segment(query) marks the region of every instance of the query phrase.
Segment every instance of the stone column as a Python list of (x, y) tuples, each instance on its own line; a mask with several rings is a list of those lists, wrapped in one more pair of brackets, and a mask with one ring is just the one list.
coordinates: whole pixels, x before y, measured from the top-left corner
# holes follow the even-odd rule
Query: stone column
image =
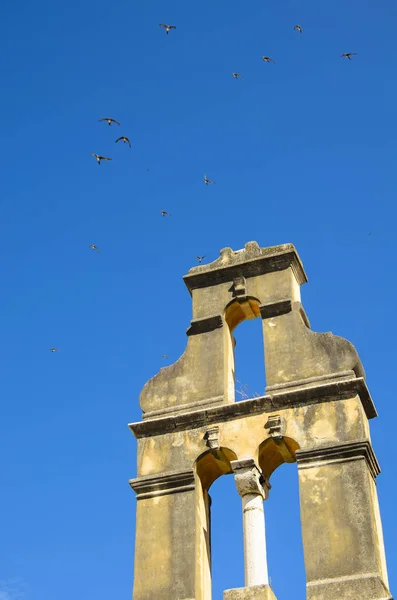
[(260, 470), (256, 465), (253, 459), (239, 460), (230, 462), (233, 470), (237, 489), (239, 494), (242, 498), (243, 513), (244, 546), (245, 568), (245, 586), (265, 585), (269, 584), (267, 564), (265, 528), (263, 501), (267, 498), (269, 487), (263, 484), (263, 477)]
[(253, 459), (230, 461), (233, 470), (238, 493), (242, 497), (243, 515), (245, 570), (245, 587), (224, 591), (224, 600), (277, 600), (269, 585), (266, 550), (265, 522), (264, 518), (263, 501), (267, 498), (270, 487), (264, 480), (261, 472)]

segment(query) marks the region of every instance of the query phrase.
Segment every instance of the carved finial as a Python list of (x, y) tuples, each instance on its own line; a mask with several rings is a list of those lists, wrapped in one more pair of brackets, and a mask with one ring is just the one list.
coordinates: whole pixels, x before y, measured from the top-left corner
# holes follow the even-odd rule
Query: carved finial
[(254, 254), (259, 254), (260, 252), (260, 248), (259, 244), (255, 241), (250, 241), (245, 244), (245, 251), (246, 249), (247, 253)]
[(220, 250), (220, 258), (221, 262), (229, 262), (232, 258), (234, 253), (233, 252), (232, 248), (228, 247), (227, 247)]

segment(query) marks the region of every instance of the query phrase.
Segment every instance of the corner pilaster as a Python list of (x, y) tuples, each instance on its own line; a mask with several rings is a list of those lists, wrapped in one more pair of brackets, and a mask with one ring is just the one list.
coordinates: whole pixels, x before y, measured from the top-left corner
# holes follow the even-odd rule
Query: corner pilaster
[(307, 582), (307, 600), (392, 600), (389, 589), (375, 479), (380, 469), (369, 440), (364, 439), (355, 441), (299, 450), (296, 454), (298, 465), (301, 506), (301, 518)]

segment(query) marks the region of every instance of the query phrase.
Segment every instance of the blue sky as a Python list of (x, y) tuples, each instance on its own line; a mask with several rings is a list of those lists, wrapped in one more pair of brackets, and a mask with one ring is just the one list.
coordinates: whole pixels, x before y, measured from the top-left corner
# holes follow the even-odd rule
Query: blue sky
[[(314, 331), (332, 331), (353, 341), (360, 354), (380, 417), (372, 423), (373, 444), (383, 471), (378, 480), (391, 587), (396, 594), (397, 541), (394, 536), (395, 465), (391, 447), (397, 415), (394, 393), (396, 323), (394, 317), (395, 275), (397, 52), (395, 42), (397, 7), (394, 0), (320, 3), (312, 0), (189, 3), (181, 0), (137, 2), (133, 1), (3, 2), (0, 11), (1, 92), (0, 97), (0, 246), (1, 292), (0, 517), (0, 600), (106, 599), (130, 597), (132, 583), (135, 499), (127, 480), (136, 475), (136, 443), (126, 424), (140, 419), (138, 396), (143, 384), (164, 364), (163, 353), (173, 362), (184, 350), (191, 313), (190, 297), (181, 279), (200, 254), (213, 261), (225, 245), (237, 250), (253, 239), (263, 246), (294, 242), (310, 278), (301, 295)], [(270, 571), (278, 599), (305, 598), (295, 466), (286, 466), (274, 475), (272, 494), (266, 506)], [(240, 502), (230, 477), (214, 483), (214, 598), (221, 598), (222, 589), (243, 585)], [(259, 340), (259, 320), (237, 329), (237, 376), (255, 389), (265, 387)], [(121, 128), (97, 122), (108, 115), (120, 120)], [(120, 135), (130, 136), (132, 148), (113, 142)], [(168, 36), (158, 25), (161, 21), (177, 25)], [(98, 166), (91, 152), (114, 158)], [(341, 52), (358, 52), (350, 62), (340, 57)], [(264, 64), (261, 55), (271, 56), (277, 64)], [(217, 184), (205, 187), (204, 172)], [(90, 242), (100, 247), (100, 255), (87, 248)], [(238, 82), (232, 78), (232, 70), (244, 74)], [(303, 35), (292, 29), (299, 22)], [(160, 209), (173, 213), (161, 218)], [(62, 349), (50, 354), (51, 345)]]

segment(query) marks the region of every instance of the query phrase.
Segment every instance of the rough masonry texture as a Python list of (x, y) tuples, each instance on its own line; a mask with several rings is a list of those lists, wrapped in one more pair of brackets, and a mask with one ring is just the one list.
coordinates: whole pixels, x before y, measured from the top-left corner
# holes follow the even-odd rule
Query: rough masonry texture
[[(210, 486), (220, 475), (236, 473), (236, 466), (251, 464), (264, 491), (258, 498), (266, 498), (272, 472), (285, 462), (296, 462), (299, 475), (301, 514), (308, 600), (390, 600), (382, 530), (375, 480), (380, 471), (370, 440), (369, 419), (378, 416), (365, 382), (365, 373), (355, 348), (350, 342), (331, 333), (314, 333), (301, 303), (300, 288), (307, 280), (300, 258), (292, 244), (261, 249), (256, 242), (248, 242), (243, 250), (222, 249), (219, 258), (210, 264), (193, 267), (183, 279), (192, 297), (193, 316), (187, 335), (187, 347), (181, 358), (148, 381), (141, 392), (142, 421), (128, 425), (138, 440), (138, 475), (130, 483), (137, 495), (134, 600), (211, 600)], [(263, 397), (235, 402), (233, 331), (244, 319), (262, 319), (265, 354), (264, 359), (267, 386)], [(270, 585), (249, 585), (224, 592), (224, 600), (276, 600)], [(247, 547), (255, 547), (254, 533), (247, 529)]]

